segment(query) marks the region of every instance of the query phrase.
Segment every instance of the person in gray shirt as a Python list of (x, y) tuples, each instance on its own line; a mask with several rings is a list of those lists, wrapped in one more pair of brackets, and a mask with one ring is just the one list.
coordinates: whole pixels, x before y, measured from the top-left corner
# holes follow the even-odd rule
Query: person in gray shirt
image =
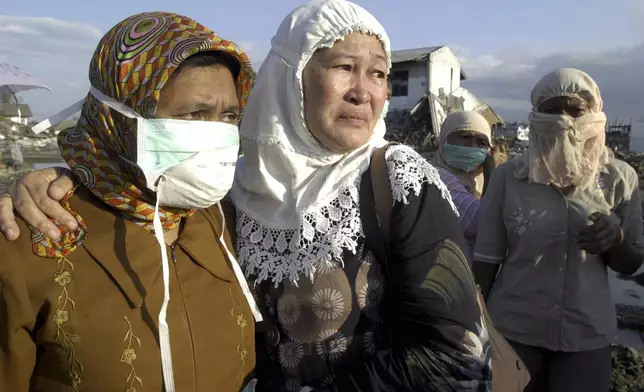
[(637, 172), (626, 163), (616, 159), (605, 145), (606, 118), (599, 88), (590, 76), (577, 69), (558, 69), (544, 76), (537, 84), (531, 94), (533, 109), (530, 115), (530, 146), (523, 155), (502, 165), (493, 173), (481, 209), (480, 225), (473, 257), (473, 270), (484, 295), (495, 326), (509, 340), (530, 371), (532, 380), (525, 391), (552, 392), (605, 392), (609, 390), (611, 371), (611, 343), (616, 331), (615, 309), (610, 295), (607, 268), (626, 275), (634, 274), (643, 262), (641, 205)]

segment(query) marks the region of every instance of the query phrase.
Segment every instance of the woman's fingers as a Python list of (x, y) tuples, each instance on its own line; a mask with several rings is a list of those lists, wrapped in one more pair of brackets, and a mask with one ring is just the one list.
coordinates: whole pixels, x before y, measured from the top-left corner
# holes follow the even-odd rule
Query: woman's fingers
[(68, 192), (72, 190), (75, 185), (74, 178), (70, 169), (60, 168), (57, 171), (57, 178), (53, 181), (49, 187), (48, 192), (50, 197), (58, 201), (60, 201)]
[(60, 231), (46, 216), (37, 205), (33, 197), (30, 192), (24, 184), (18, 182), (11, 196), (12, 196), (15, 209), (25, 222), (36, 228), (37, 230), (53, 239), (59, 239), (61, 234)]
[[(0, 197), (0, 230), (5, 237), (10, 241), (13, 241), (17, 239), (20, 233), (20, 231), (15, 219), (13, 208), (13, 202), (11, 197), (11, 193), (8, 192), (1, 196)], [(12, 189), (15, 185), (16, 184), (11, 184)], [(11, 189), (8, 191), (13, 191)]]
[[(26, 173), (17, 183), (12, 196), (14, 206), (17, 212), (26, 222), (53, 239), (58, 239), (61, 234), (57, 226), (51, 222), (48, 216), (57, 221), (68, 226), (72, 229), (76, 228), (76, 220), (58, 202), (72, 187), (73, 183), (69, 177), (69, 170), (65, 169), (49, 168)], [(55, 182), (60, 176), (67, 179), (60, 182), (50, 191), (50, 185)], [(49, 195), (53, 193), (54, 199)], [(64, 191), (65, 187), (69, 188)]]
[(75, 230), (78, 226), (76, 219), (65, 209), (61, 206), (59, 202), (74, 186), (74, 181), (71, 176), (71, 172), (67, 169), (63, 169), (64, 171), (60, 172), (60, 176), (55, 179), (49, 186), (47, 192), (48, 197), (43, 199), (43, 204), (36, 202), (45, 214), (66, 226), (72, 230)]

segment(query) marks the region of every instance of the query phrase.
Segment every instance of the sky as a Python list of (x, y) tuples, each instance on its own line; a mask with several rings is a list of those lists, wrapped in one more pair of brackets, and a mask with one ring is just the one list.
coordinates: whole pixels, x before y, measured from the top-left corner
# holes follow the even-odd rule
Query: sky
[[(644, 0), (542, 0), (538, 2), (510, 0), (462, 0), (458, 1), (414, 0), (355, 0), (380, 21), (390, 36), (394, 50), (447, 44), (460, 60), (469, 77), (462, 85), (488, 103), (508, 121), (525, 120), (530, 109), (529, 97), (531, 89), (541, 76), (558, 67), (575, 67), (587, 71), (599, 84), (609, 119), (639, 120), (644, 114)], [(94, 1), (66, 0), (0, 0), (0, 57), (12, 62), (47, 84), (53, 91), (22, 92), (20, 99), (30, 104), (37, 118), (43, 118), (65, 108), (85, 96), (88, 89), (88, 68), (90, 57), (103, 34), (126, 17), (143, 11), (170, 11), (193, 18), (246, 50), (257, 69), (270, 47), (270, 40), (283, 18), (304, 0), (248, 0), (242, 1), (204, 0), (137, 2), (129, 0)]]

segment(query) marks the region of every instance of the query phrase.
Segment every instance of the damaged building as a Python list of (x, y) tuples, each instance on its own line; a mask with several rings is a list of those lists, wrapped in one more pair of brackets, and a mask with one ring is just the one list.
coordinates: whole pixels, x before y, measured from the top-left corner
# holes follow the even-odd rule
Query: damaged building
[(459, 111), (476, 111), (483, 115), (492, 126), (503, 123), (503, 119), (488, 105), (477, 98), (470, 92), (461, 86), (461, 82), (467, 80), (467, 75), (453, 52), (446, 45), (414, 49), (392, 51), (392, 67), (389, 80), (392, 95), (387, 118), (388, 130), (388, 138), (410, 144), (418, 148), (429, 147), (439, 132), (442, 123), (448, 114)]
[(4, 118), (13, 122), (25, 125), (28, 124), (33, 115), (31, 109), (28, 104), (19, 103), (15, 96), (8, 94), (2, 94), (0, 97), (0, 118)]

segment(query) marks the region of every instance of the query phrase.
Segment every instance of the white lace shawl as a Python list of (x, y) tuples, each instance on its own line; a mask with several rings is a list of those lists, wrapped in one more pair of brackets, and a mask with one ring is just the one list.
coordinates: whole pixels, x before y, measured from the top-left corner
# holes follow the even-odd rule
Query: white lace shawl
[[(282, 22), (271, 42), (271, 50), (260, 68), (254, 88), (246, 107), (240, 129), (243, 155), (238, 162), (231, 196), (238, 212), (238, 259), (248, 275), (258, 276), (257, 281), (271, 280), (277, 284), (286, 279), (297, 282), (301, 275), (310, 277), (321, 263), (340, 262), (343, 250), (355, 251), (362, 233), (358, 205), (358, 183), (363, 172), (367, 170), (373, 151), (384, 144), (385, 125), (381, 117), (377, 122), (370, 139), (357, 149), (345, 154), (333, 152), (321, 146), (308, 130), (304, 116), (302, 77), (305, 66), (318, 49), (330, 47), (353, 32), (370, 34), (380, 39), (389, 67), (390, 63), (390, 42), (382, 25), (368, 12), (356, 4), (343, 0), (314, 0), (295, 9)], [(438, 182), (438, 176), (430, 166), (394, 153), (405, 149), (399, 146), (391, 151), (392, 164), (400, 166), (392, 180), (397, 200), (405, 200), (409, 191), (419, 192), (422, 181)], [(418, 156), (410, 149), (407, 155)]]
[[(360, 214), (359, 195), (360, 176), (353, 182), (348, 185), (334, 198), (304, 215), (298, 229), (281, 229), (266, 227), (239, 208), (237, 212), (237, 246), (239, 260), (248, 277), (256, 279), (256, 284), (268, 280), (277, 284), (286, 279), (295, 284), (303, 276), (312, 278), (318, 268), (333, 264), (342, 264), (342, 256), (344, 249), (356, 253), (359, 241), (364, 235)], [(456, 208), (446, 187), (441, 180), (436, 169), (412, 149), (406, 146), (393, 146), (387, 149), (386, 158), (394, 203), (399, 202), (407, 204), (410, 193), (418, 197), (425, 183), (438, 187), (443, 197), (448, 200), (454, 211), (458, 215)]]

